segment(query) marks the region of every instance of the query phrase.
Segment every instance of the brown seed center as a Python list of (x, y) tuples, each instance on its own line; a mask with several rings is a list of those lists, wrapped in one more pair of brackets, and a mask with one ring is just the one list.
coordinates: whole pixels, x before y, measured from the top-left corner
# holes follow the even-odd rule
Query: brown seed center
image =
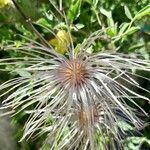
[(82, 61), (75, 59), (77, 60), (73, 60), (63, 63), (59, 69), (58, 70), (58, 75), (60, 76), (61, 80), (61, 82), (65, 84), (69, 83), (70, 87), (73, 86), (79, 86), (86, 81), (86, 80), (88, 76), (88, 74), (84, 64), (83, 65)]

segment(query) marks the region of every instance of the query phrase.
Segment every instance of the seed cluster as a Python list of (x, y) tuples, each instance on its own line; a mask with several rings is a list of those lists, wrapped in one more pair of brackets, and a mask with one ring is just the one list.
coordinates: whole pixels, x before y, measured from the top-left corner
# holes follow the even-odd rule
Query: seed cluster
[(61, 64), (61, 65), (58, 69), (58, 74), (60, 79), (61, 77), (61, 83), (65, 85), (69, 84), (69, 87), (73, 87), (71, 86), (77, 87), (86, 82), (86, 80), (89, 76), (88, 72), (84, 64), (81, 60), (75, 59), (74, 60), (70, 60)]

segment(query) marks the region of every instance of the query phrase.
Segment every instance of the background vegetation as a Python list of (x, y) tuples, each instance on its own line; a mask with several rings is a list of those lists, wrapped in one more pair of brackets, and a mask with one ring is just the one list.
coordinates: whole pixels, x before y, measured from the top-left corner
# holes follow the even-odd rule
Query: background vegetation
[[(149, 0), (118, 0), (114, 1), (110, 0), (62, 0), (62, 7), (59, 0), (50, 1), (46, 0), (17, 0), (17, 2), (23, 12), (27, 18), (31, 18), (32, 22), (34, 22), (34, 26), (49, 43), (53, 46), (61, 53), (65, 53), (65, 45), (61, 45), (50, 31), (51, 30), (57, 34), (61, 31), (65, 30), (69, 27), (65, 25), (64, 20), (55, 8), (56, 7), (64, 9), (65, 14), (77, 49), (81, 42), (87, 38), (90, 34), (97, 30), (102, 29), (106, 32), (106, 37), (94, 43), (92, 48), (87, 49), (87, 53), (93, 53), (99, 51), (110, 51), (114, 52), (117, 51), (127, 53), (133, 53), (131, 52), (139, 53), (146, 59), (150, 59), (150, 6)], [(8, 52), (2, 51), (7, 43), (8, 45), (10, 41), (15, 41), (17, 47), (26, 41), (23, 36), (36, 40), (40, 42), (37, 36), (33, 32), (27, 20), (20, 15), (20, 13), (12, 3), (11, 0), (0, 0), (0, 58), (4, 58), (9, 56), (13, 57), (18, 54), (14, 52)], [(133, 135), (128, 135), (128, 136), (125, 142), (125, 149), (129, 150), (144, 149), (150, 149), (150, 118), (144, 118), (145, 124), (145, 128), (140, 130), (141, 134), (133, 133)], [(16, 128), (16, 132), (14, 136), (17, 142), (21, 138), (22, 134), (22, 130), (26, 116), (23, 112), (12, 118), (11, 124)], [(25, 141), (18, 143), (18, 149), (27, 150), (37, 150), (42, 147), (43, 137), (42, 137), (35, 140)], [(15, 76), (15, 73), (0, 72), (0, 83), (1, 83)], [(150, 113), (150, 104), (139, 99), (138, 102), (141, 107), (148, 113)], [(146, 88), (150, 90), (150, 85), (144, 80), (140, 80), (141, 85)], [(129, 126), (122, 124), (127, 131), (132, 130)], [(22, 77), (28, 74), (24, 72), (19, 73)], [(149, 77), (150, 74), (142, 72), (142, 75), (145, 74), (145, 77)], [(66, 39), (67, 37), (66, 33), (62, 34)], [(13, 66), (8, 66), (5, 69), (9, 68)], [(143, 92), (142, 90), (137, 92)], [(41, 148), (46, 150), (46, 146), (45, 148)]]

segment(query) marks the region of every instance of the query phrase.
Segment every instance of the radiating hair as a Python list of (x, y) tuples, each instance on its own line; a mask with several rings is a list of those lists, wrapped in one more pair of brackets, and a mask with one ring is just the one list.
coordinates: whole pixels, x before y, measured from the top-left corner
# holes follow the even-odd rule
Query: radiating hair
[(134, 78), (137, 77), (143, 78), (148, 81), (150, 79), (139, 75), (133, 70), (150, 71), (150, 61), (146, 60), (143, 60), (141, 56), (135, 54), (133, 55), (118, 53), (112, 53), (107, 51), (89, 54), (85, 51), (92, 45), (95, 40), (98, 40), (106, 34), (103, 30), (99, 30), (91, 34), (80, 46), (78, 52), (75, 51), (72, 38), (69, 29), (68, 29), (71, 45), (68, 41), (68, 48), (65, 55), (60, 54), (51, 46), (48, 47), (33, 40), (26, 38), (27, 42), (18, 47), (17, 48), (13, 41), (4, 47), (4, 51), (14, 51), (24, 55), (15, 57), (0, 59), (0, 66), (9, 65), (13, 65), (16, 67), (13, 71), (18, 73), (20, 75), (0, 85), (0, 90), (4, 92), (0, 96), (6, 98), (3, 102), (3, 108), (11, 108), (16, 114), (23, 111), (30, 115), (25, 125), (23, 136), (21, 140), (47, 133), (47, 138), (46, 142), (50, 144), (50, 149), (81, 149), (85, 150), (89, 148), (93, 150), (98, 148), (109, 149), (109, 147), (114, 147), (119, 146), (121, 150), (122, 144), (121, 142), (122, 136), (125, 132), (119, 125), (119, 121), (125, 121), (137, 129), (143, 126), (143, 121), (138, 117), (136, 111), (127, 103), (131, 103), (142, 113), (147, 115), (145, 111), (136, 103), (136, 99), (138, 98), (149, 101), (150, 99), (136, 92), (135, 88), (150, 93), (148, 90), (140, 86)]

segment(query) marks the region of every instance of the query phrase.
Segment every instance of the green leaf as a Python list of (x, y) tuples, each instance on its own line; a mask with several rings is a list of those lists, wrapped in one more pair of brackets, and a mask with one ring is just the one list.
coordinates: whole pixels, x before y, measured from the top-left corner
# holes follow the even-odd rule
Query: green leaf
[(108, 18), (107, 21), (108, 26), (114, 27), (115, 25), (113, 18), (111, 17), (112, 18)]
[(108, 18), (112, 18), (112, 14), (111, 11), (108, 11), (103, 8), (100, 8), (100, 12)]
[(75, 4), (72, 4), (69, 10), (68, 9), (68, 14), (67, 15), (68, 19), (72, 22), (79, 17), (80, 13), (81, 0), (77, 0)]
[(128, 27), (129, 25), (129, 23), (123, 23), (122, 25), (121, 23), (120, 29), (118, 35), (121, 36), (125, 31)]
[(115, 24), (113, 19), (112, 16), (112, 12), (110, 11), (105, 10), (104, 8), (100, 8), (100, 10), (101, 14), (105, 15), (107, 17), (107, 21), (108, 27), (110, 27), (114, 28)]
[(125, 13), (127, 17), (131, 20), (132, 20), (132, 16), (130, 12), (130, 11), (127, 6), (124, 6)]
[(147, 15), (150, 15), (150, 5), (149, 5), (145, 7), (140, 11), (138, 12), (134, 18), (134, 20), (138, 20)]
[(128, 137), (123, 141), (125, 142), (125, 146), (124, 150), (139, 150), (141, 144), (144, 142), (145, 138), (143, 137)]
[(37, 24), (40, 24), (46, 26), (50, 26), (50, 25), (46, 19), (44, 18), (40, 18), (39, 20), (38, 18)]
[(139, 43), (139, 44), (134, 45), (130, 47), (129, 47), (128, 51), (133, 52), (133, 51), (142, 47), (144, 47), (144, 44), (143, 43)]
[(132, 26), (134, 27), (129, 28), (126, 33), (126, 35), (129, 35), (134, 33), (139, 30), (140, 30), (140, 27)]
[(84, 24), (81, 24), (79, 23), (75, 25), (78, 30), (84, 28)]

